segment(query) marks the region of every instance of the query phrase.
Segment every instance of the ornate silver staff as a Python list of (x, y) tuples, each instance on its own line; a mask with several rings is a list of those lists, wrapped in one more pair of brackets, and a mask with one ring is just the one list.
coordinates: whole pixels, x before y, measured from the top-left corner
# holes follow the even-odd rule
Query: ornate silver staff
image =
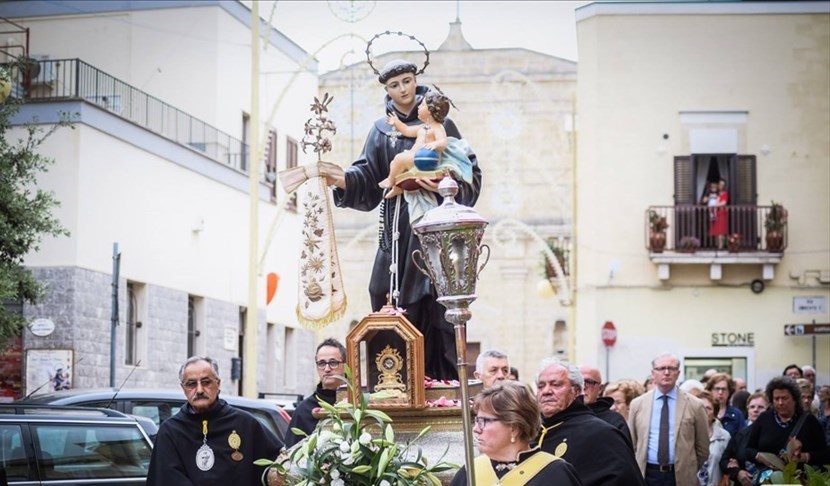
[[(465, 438), (465, 457), (468, 486), (475, 486), (472, 439), (472, 425), (468, 392), (466, 349), (466, 323), (471, 317), (469, 306), (476, 299), (475, 288), (479, 273), (489, 261), (490, 251), (489, 246), (480, 244), (488, 222), (473, 209), (455, 202), (454, 198), (458, 191), (458, 186), (452, 177), (445, 176), (439, 185), (439, 193), (444, 199), (441, 205), (426, 212), (419, 222), (413, 225), (413, 230), (420, 240), (423, 251), (415, 250), (412, 255), (413, 262), (419, 270), (431, 279), (439, 296), (437, 301), (446, 307), (445, 318), (454, 325), (458, 372), (461, 389), (462, 417)], [(478, 261), (483, 249), (487, 249), (486, 259), (479, 268)], [(419, 264), (418, 259), (424, 262), (425, 266)]]

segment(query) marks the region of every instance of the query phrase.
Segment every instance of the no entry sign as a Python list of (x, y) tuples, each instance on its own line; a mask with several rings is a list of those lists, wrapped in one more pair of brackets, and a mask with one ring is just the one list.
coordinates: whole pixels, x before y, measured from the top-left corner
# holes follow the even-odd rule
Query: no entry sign
[(617, 338), (617, 331), (612, 321), (606, 321), (603, 326), (601, 330), (601, 337), (603, 342), (606, 347), (613, 347), (616, 342)]

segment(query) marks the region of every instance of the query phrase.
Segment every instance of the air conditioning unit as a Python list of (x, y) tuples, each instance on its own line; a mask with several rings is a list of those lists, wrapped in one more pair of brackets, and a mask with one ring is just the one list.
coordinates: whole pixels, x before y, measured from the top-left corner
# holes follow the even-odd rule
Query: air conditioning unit
[(40, 66), (40, 70), (37, 76), (30, 81), (33, 86), (48, 86), (50, 87), (54, 85), (56, 74), (58, 61), (50, 60), (49, 55), (35, 55), (31, 57), (39, 62)]

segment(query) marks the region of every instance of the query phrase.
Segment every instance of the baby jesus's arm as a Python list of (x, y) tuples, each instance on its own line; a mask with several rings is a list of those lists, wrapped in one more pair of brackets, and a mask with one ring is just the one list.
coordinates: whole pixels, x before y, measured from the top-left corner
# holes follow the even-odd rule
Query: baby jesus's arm
[(402, 122), (394, 112), (387, 115), (387, 124), (394, 126), (394, 128), (404, 136), (410, 138), (417, 138), (419, 130), (425, 125), (422, 124), (409, 126)]

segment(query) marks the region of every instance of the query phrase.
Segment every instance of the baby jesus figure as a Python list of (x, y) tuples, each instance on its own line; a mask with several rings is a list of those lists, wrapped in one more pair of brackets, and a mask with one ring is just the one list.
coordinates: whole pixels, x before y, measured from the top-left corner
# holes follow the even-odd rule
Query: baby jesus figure
[(394, 112), (388, 115), (387, 122), (403, 135), (410, 138), (416, 138), (413, 147), (396, 155), (390, 165), (389, 176), (378, 185), (383, 188), (392, 188), (384, 198), (389, 199), (401, 193), (402, 189), (396, 185), (396, 177), (415, 166), (419, 171), (432, 171), (437, 169), (441, 161), (443, 152), (448, 147), (448, 139), (443, 122), (448, 113), (451, 102), (444, 94), (436, 91), (428, 91), (418, 108), (418, 119), (425, 123), (421, 125), (409, 126), (400, 121)]

